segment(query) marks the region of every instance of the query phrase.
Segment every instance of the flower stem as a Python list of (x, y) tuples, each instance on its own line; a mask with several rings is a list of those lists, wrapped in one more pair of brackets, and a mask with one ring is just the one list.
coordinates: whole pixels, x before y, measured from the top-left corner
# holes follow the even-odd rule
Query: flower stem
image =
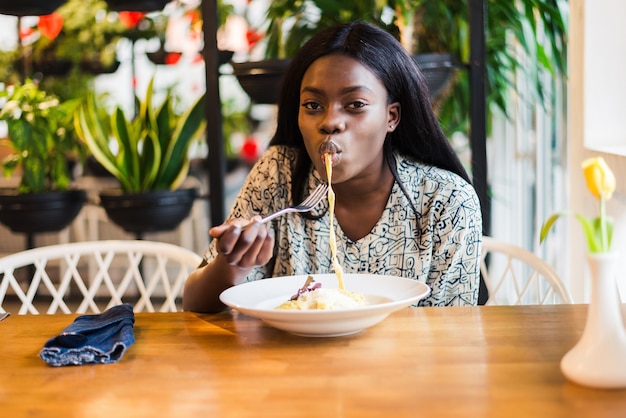
[(601, 248), (602, 252), (608, 252), (609, 248), (607, 228), (606, 221), (606, 201), (604, 193), (601, 193), (600, 200), (600, 230)]

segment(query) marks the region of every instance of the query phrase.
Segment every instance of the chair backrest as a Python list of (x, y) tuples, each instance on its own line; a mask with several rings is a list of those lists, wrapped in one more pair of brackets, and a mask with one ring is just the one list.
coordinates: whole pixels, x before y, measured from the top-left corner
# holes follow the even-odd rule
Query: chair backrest
[(484, 236), (482, 242), (482, 249), (480, 266), (481, 272), (489, 293), (486, 305), (518, 305), (572, 303), (572, 297), (554, 270), (538, 256), (518, 246), (495, 239), (491, 237)]
[(46, 246), (23, 251), (0, 258), (0, 312), (4, 312), (4, 306), (11, 300), (18, 302), (19, 314), (31, 313), (36, 314), (45, 307), (47, 313), (97, 313), (121, 303), (132, 303), (136, 312), (147, 311), (169, 312), (179, 310), (184, 282), (192, 270), (198, 267), (201, 261), (201, 256), (185, 248), (168, 243), (140, 240), (110, 240), (102, 241), (76, 242)]

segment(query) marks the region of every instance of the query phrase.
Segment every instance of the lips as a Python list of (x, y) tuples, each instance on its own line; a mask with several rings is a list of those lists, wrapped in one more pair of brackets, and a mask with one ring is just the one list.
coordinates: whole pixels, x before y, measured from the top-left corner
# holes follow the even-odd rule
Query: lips
[(341, 161), (341, 156), (342, 152), (337, 144), (331, 140), (326, 140), (319, 146), (318, 151), (320, 155), (322, 162), (325, 162), (324, 154), (332, 154), (332, 165), (335, 166)]

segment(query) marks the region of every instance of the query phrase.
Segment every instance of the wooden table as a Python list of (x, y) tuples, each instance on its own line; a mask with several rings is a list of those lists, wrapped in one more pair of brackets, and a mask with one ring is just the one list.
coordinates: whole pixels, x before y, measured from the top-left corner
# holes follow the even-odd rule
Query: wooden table
[(191, 313), (136, 314), (135, 341), (118, 364), (54, 368), (46, 365), (37, 355), (46, 340), (60, 331), (73, 319), (73, 315), (13, 315), (0, 323), (0, 412), (3, 417), (281, 417), (609, 417), (626, 416), (626, 390), (595, 390), (578, 386), (565, 380), (559, 369), (559, 360), (578, 339), (584, 326), (586, 305), (537, 307), (407, 308), (392, 315), (379, 324), (356, 335), (336, 338), (312, 338), (298, 337), (268, 327), (258, 320), (230, 311), (214, 315), (199, 315)]

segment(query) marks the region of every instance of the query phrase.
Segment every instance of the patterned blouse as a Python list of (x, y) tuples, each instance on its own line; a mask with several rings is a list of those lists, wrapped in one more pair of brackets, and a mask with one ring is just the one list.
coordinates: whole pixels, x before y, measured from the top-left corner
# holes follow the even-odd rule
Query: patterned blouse
[[(479, 257), (482, 223), (479, 201), (473, 187), (460, 177), (446, 170), (421, 164), (395, 155), (399, 177), (412, 199), (412, 206), (396, 181), (380, 219), (369, 234), (355, 242), (348, 239), (336, 221), (337, 255), (345, 273), (368, 273), (399, 276), (418, 280), (429, 285), (433, 292), (418, 305), (426, 306), (476, 305), (478, 300), (479, 274)], [(279, 276), (330, 273), (332, 269), (329, 241), (329, 215), (327, 209), (328, 202), (324, 200), (312, 213), (325, 215), (317, 220), (309, 220), (294, 212), (277, 218), (271, 224), (275, 237), (274, 258), (267, 264), (253, 269), (247, 277), (247, 281)], [(228, 217), (250, 217), (256, 214), (265, 215), (289, 205), (291, 201), (291, 177), (296, 158), (295, 150), (282, 146), (271, 146), (251, 170)], [(308, 178), (310, 191), (324, 179), (313, 168)], [(212, 242), (205, 255), (206, 260), (212, 260), (216, 255), (215, 242)]]

